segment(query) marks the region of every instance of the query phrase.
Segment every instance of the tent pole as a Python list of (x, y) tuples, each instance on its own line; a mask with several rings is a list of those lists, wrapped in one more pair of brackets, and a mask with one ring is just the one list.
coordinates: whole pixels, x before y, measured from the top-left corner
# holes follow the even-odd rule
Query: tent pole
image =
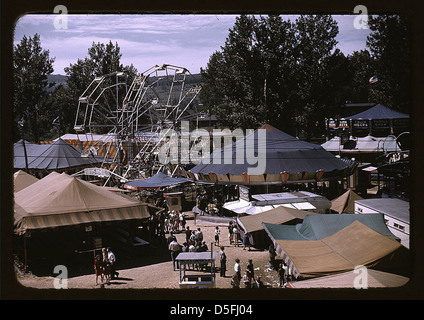
[(23, 236), (24, 240), (24, 271), (26, 274), (27, 270), (27, 246), (26, 239), (26, 235), (24, 232)]

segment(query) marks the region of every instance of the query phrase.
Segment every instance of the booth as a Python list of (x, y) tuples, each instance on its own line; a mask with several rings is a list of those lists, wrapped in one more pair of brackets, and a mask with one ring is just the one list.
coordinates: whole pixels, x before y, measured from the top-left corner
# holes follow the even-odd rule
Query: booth
[[(179, 254), (176, 258), (176, 260), (179, 264), (180, 268), (179, 269), (179, 288), (215, 288), (215, 261), (217, 257), (217, 252), (210, 251), (208, 252), (183, 252)], [(193, 270), (189, 268), (195, 265), (201, 265), (207, 270), (203, 272), (198, 270)]]
[(167, 203), (169, 210), (182, 211), (182, 203), (183, 199), (182, 198), (184, 194), (182, 193), (184, 192), (174, 192), (170, 193), (164, 193), (163, 195), (164, 197), (167, 201)]

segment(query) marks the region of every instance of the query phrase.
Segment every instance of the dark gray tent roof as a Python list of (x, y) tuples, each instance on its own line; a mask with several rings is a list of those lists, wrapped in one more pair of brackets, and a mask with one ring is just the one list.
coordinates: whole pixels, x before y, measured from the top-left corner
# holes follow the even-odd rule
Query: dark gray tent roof
[[(327, 172), (347, 169), (348, 165), (320, 146), (300, 140), (267, 124), (258, 129), (265, 129), (266, 141), (265, 145), (258, 144), (258, 130), (231, 144), (218, 149), (211, 154), (209, 164), (204, 163), (204, 160), (192, 169), (191, 172), (207, 174), (211, 173), (220, 174), (228, 174), (239, 175), (248, 172), (247, 168), (254, 168), (258, 164), (249, 164), (246, 160), (246, 141), (252, 138), (255, 152), (255, 157), (258, 157), (258, 161), (266, 161), (266, 165), (265, 174), (279, 174), (285, 171), (294, 174), (304, 172), (314, 173), (320, 170)], [(245, 152), (244, 163), (237, 164), (237, 156), (236, 151), (238, 147)], [(231, 153), (231, 159), (224, 160), (224, 156)], [(224, 162), (232, 162), (228, 164)]]
[[(43, 169), (50, 170), (63, 169), (81, 166), (87, 166), (103, 162), (103, 157), (95, 157), (91, 155), (86, 156), (82, 156), (83, 152), (79, 149), (61, 139), (59, 139), (51, 144), (39, 145), (25, 142), (28, 164), (28, 169)], [(24, 169), (26, 165), (25, 162), (25, 154), (22, 140), (14, 144), (14, 169)]]
[(367, 110), (362, 112), (345, 118), (346, 119), (353, 119), (351, 120), (360, 119), (394, 119), (409, 118), (409, 115), (396, 111), (385, 106), (380, 104), (377, 104), (377, 105)]
[(158, 189), (164, 187), (192, 182), (192, 180), (187, 178), (179, 177), (171, 177), (159, 171), (157, 174), (149, 178), (142, 180), (136, 180), (129, 182), (124, 185), (124, 188), (137, 190), (142, 189)]

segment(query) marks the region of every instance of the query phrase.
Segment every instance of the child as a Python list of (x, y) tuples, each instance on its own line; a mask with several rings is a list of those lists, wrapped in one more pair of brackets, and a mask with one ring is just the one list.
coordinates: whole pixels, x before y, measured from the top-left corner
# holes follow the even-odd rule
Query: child
[(101, 283), (102, 285), (103, 281), (103, 271), (102, 258), (99, 256), (101, 255), (96, 255), (94, 262), (94, 267), (96, 278), (96, 285), (98, 285), (98, 279), (100, 276)]
[(220, 231), (218, 226), (216, 226), (215, 231), (215, 245), (219, 247), (219, 241)]

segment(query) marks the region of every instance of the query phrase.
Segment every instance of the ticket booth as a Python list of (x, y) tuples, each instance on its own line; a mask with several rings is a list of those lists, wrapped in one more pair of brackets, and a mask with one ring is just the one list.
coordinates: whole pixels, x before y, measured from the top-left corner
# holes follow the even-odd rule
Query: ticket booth
[(167, 201), (167, 203), (169, 210), (182, 211), (183, 192), (175, 192), (171, 193), (164, 193), (163, 195)]

